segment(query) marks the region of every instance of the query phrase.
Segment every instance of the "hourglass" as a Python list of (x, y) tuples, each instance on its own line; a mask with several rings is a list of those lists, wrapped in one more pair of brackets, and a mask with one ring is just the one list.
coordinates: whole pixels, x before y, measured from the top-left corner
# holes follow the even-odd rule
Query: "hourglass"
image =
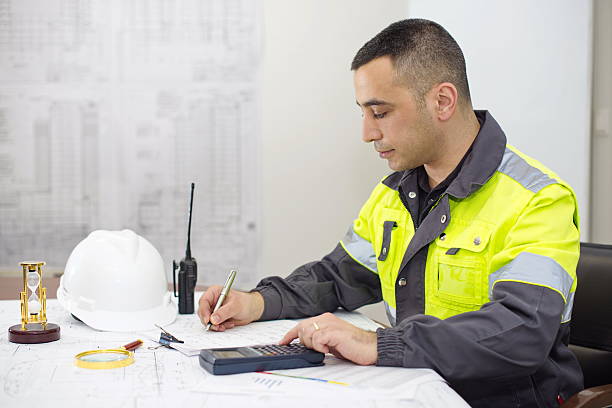
[(21, 313), (21, 324), (16, 325), (9, 327), (9, 341), (16, 343), (41, 343), (54, 341), (60, 339), (60, 330), (59, 325), (47, 322), (46, 311), (46, 289), (42, 285), (42, 267), (46, 262), (21, 262), (23, 273), (23, 285), (24, 290), (20, 293)]

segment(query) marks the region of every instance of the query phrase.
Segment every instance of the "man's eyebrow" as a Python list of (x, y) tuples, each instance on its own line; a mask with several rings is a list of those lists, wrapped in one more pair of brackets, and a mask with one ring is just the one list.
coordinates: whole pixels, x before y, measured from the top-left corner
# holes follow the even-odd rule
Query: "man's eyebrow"
[(361, 104), (357, 101), (356, 102), (357, 105), (361, 107), (366, 107), (382, 105), (391, 105), (391, 103), (381, 100), (375, 99), (371, 99)]

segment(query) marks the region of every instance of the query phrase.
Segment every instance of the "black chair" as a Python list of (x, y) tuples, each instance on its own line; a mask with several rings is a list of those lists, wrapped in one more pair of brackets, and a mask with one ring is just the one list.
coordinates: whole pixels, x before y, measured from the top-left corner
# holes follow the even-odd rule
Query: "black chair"
[(595, 408), (612, 407), (612, 245), (604, 245), (588, 243), (581, 243), (580, 258), (577, 269), (578, 283), (578, 289), (575, 296), (572, 317), (570, 335), (570, 349), (575, 353), (583, 370), (585, 390), (575, 395), (563, 404), (563, 408)]

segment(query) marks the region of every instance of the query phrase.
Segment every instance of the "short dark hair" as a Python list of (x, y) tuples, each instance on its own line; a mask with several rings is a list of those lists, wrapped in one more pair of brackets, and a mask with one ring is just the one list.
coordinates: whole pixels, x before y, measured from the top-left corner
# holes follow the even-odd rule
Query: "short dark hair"
[(436, 23), (425, 19), (406, 19), (390, 25), (361, 47), (352, 61), (351, 70), (356, 70), (374, 59), (385, 56), (391, 56), (399, 82), (406, 83), (410, 89), (415, 91), (416, 97), (422, 101), (425, 94), (435, 85), (444, 82), (451, 82), (458, 90), (459, 98), (471, 106), (471, 100), (465, 65), (465, 60), (461, 49), (455, 40), (443, 27)]

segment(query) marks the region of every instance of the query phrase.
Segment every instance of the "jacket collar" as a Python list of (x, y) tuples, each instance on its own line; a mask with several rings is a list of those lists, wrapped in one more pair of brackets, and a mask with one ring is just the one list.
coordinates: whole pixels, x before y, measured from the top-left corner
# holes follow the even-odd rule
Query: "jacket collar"
[[(483, 185), (490, 179), (501, 163), (506, 146), (506, 137), (503, 131), (497, 122), (489, 112), (485, 110), (476, 110), (475, 113), (481, 124), (480, 129), (473, 143), (472, 148), (465, 160), (459, 172), (456, 177), (446, 189), (446, 193), (456, 198), (465, 198), (474, 192)], [(404, 186), (408, 179), (416, 172), (416, 168), (404, 171), (400, 184)]]

